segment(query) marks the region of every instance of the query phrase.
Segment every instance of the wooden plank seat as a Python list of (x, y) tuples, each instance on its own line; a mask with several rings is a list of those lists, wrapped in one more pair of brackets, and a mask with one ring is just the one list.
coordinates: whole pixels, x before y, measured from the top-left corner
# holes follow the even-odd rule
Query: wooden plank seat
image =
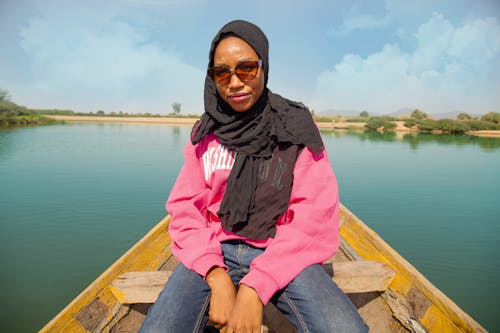
[[(389, 268), (386, 264), (375, 261), (350, 261), (346, 262), (337, 262), (334, 266), (330, 263), (325, 263), (323, 266), (328, 273), (332, 276), (333, 281), (346, 293), (357, 293), (380, 292), (385, 291), (393, 280), (395, 272)], [(173, 271), (138, 271), (125, 273), (119, 276), (114, 280), (109, 288), (113, 294), (121, 304), (129, 305), (140, 303), (154, 303)], [(263, 332), (293, 332), (296, 330), (283, 315), (270, 303), (264, 309), (263, 328)]]
[[(379, 291), (385, 291), (391, 283), (395, 273), (386, 264), (375, 261), (350, 261), (335, 263), (334, 272), (330, 263), (324, 265), (326, 271), (333, 275), (332, 280), (346, 293), (359, 293)], [(110, 289), (117, 299), (122, 304), (149, 303), (154, 303), (159, 294), (167, 282), (172, 272), (170, 271), (152, 271), (146, 272), (142, 271), (140, 272), (127, 272), (117, 277), (111, 284)]]

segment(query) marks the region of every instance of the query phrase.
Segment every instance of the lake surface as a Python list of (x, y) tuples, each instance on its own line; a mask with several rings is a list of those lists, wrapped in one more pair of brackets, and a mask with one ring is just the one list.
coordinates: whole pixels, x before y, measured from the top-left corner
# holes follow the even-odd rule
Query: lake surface
[[(54, 126), (0, 130), (0, 249), (2, 309), (0, 313), (0, 332), (31, 332), (39, 329), (164, 216), (164, 203), (182, 164), (182, 148), (190, 133), (190, 126), (123, 124), (68, 124)], [(341, 201), (454, 301), (489, 330), (494, 331), (500, 301), (498, 294), (500, 280), (500, 139), (482, 138), (466, 136), (359, 133), (337, 131), (322, 133), (340, 186)]]

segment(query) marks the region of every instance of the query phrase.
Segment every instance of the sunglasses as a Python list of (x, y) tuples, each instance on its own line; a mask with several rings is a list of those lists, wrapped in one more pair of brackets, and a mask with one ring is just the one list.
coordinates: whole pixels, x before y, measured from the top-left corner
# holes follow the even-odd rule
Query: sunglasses
[(211, 77), (217, 85), (225, 85), (229, 83), (233, 74), (234, 73), (239, 79), (241, 81), (246, 83), (252, 80), (256, 77), (258, 70), (262, 65), (262, 60), (261, 59), (257, 60), (253, 60), (243, 61), (237, 64), (237, 66), (233, 69), (231, 69), (226, 66), (217, 66), (209, 68), (207, 72), (210, 78)]

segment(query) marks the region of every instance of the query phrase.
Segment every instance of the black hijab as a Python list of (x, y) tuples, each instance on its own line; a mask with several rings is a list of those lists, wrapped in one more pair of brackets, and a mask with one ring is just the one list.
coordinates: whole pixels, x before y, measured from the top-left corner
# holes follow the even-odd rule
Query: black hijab
[[(255, 105), (245, 112), (236, 112), (218, 96), (214, 80), (207, 75), (205, 81), (204, 101), (205, 111), (200, 120), (194, 125), (191, 135), (192, 144), (198, 144), (208, 133), (213, 133), (226, 148), (237, 153), (235, 161), (229, 177), (225, 193), (218, 212), (223, 228), (228, 231), (255, 240), (274, 237), (276, 230), (276, 220), (287, 210), (293, 183), (293, 171), (296, 160), (304, 146), (319, 155), (324, 149), (320, 134), (307, 108), (302, 104), (291, 101), (273, 93), (266, 87)], [(262, 68), (266, 85), (269, 67), (268, 52), (268, 39), (258, 26), (246, 21), (238, 20), (227, 23), (217, 34), (211, 44), (208, 68), (212, 67), (215, 50), (219, 42), (226, 37), (233, 36), (240, 38), (250, 45), (262, 60)]]

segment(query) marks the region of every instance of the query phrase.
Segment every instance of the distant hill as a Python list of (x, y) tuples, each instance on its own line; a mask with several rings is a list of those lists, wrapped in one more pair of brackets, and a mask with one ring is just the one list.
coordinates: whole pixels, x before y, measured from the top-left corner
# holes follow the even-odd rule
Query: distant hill
[(472, 117), (480, 117), (483, 115), (479, 114), (470, 113), (463, 111), (453, 111), (449, 112), (433, 114), (430, 116), (436, 119), (444, 119), (442, 118), (456, 119), (459, 114), (462, 113), (466, 113), (470, 115)]
[(387, 114), (387, 115), (395, 117), (406, 116), (410, 116), (411, 114), (414, 110), (414, 108), (402, 108), (394, 112), (390, 113)]
[(359, 116), (359, 114), (364, 110), (351, 110), (332, 109), (328, 109), (316, 113), (317, 115), (326, 116), (336, 116), (340, 115), (345, 116)]
[[(469, 113), (464, 111), (456, 110), (454, 111), (445, 112), (439, 113), (428, 113), (428, 115), (434, 119), (445, 119), (443, 118), (452, 119), (457, 119), (457, 116), (462, 113), (466, 113), (470, 115), (472, 117), (480, 117), (483, 115), (479, 114)], [(397, 117), (402, 116), (410, 116), (414, 109), (410, 109), (409, 108), (405, 109), (401, 109), (396, 112), (389, 114), (389, 115)]]

